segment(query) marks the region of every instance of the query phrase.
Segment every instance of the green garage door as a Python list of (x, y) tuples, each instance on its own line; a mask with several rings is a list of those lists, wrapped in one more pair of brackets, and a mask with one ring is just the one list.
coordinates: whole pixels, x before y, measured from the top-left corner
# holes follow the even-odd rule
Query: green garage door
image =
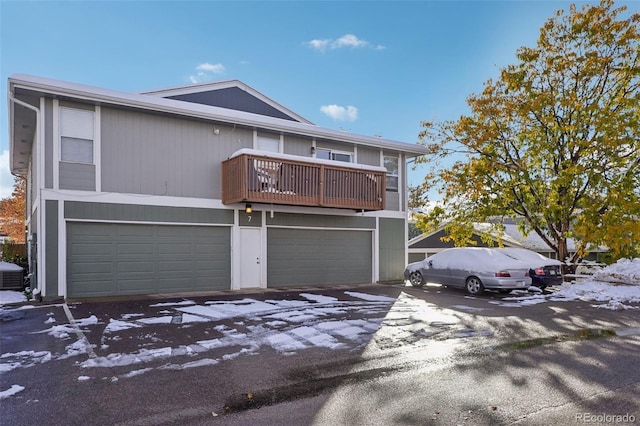
[(358, 284), (372, 282), (372, 231), (330, 230), (312, 230), (273, 228), (268, 228), (267, 278), (269, 287), (285, 287), (311, 285)]
[(230, 227), (86, 223), (69, 223), (67, 227), (67, 277), (69, 297), (79, 297), (217, 290), (230, 288)]

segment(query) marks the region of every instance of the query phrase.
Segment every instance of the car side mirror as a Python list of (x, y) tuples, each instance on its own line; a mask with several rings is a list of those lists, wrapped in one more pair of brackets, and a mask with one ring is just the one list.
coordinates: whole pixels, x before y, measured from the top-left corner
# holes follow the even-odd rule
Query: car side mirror
[(432, 267), (432, 263), (434, 263), (430, 260), (428, 263), (429, 267)]

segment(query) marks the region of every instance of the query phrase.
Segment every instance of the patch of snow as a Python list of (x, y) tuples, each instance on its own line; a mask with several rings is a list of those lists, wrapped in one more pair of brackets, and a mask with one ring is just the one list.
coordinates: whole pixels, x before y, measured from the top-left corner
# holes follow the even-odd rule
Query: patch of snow
[(87, 381), (91, 379), (91, 377), (87, 376), (80, 376), (76, 379), (81, 382), (83, 381)]
[(122, 315), (122, 318), (125, 320), (131, 319), (139, 317), (144, 317), (144, 314), (140, 313), (132, 313), (130, 314), (126, 314)]
[(16, 394), (24, 390), (26, 388), (25, 387), (18, 385), (12, 385), (9, 389), (0, 392), (0, 399), (2, 399), (7, 398)]
[(394, 303), (397, 299), (390, 297), (377, 295), (373, 295), (365, 293), (357, 292), (346, 291), (345, 294), (355, 298), (357, 298), (368, 301), (377, 302)]
[(160, 317), (154, 317), (141, 319), (137, 320), (139, 322), (145, 324), (168, 324), (172, 322), (173, 318), (172, 316), (164, 316)]
[(124, 321), (111, 319), (109, 323), (105, 328), (104, 333), (112, 333), (132, 328), (139, 328), (143, 326), (132, 322), (126, 322)]
[[(591, 276), (580, 282), (562, 283), (551, 295), (539, 294), (521, 297), (507, 297), (495, 302), (490, 302), (504, 307), (517, 306), (523, 306), (551, 301), (557, 302), (578, 300), (590, 302), (598, 302), (597, 307), (603, 309), (617, 310), (640, 309), (640, 294), (640, 258), (631, 260), (623, 259), (596, 272)], [(501, 301), (509, 301), (507, 304)]]
[(213, 359), (201, 359), (201, 360), (189, 362), (181, 365), (184, 368), (192, 368), (206, 366), (214, 365), (219, 363), (217, 360)]
[(61, 325), (56, 325), (51, 327), (51, 328), (36, 332), (32, 332), (31, 334), (35, 334), (46, 333), (56, 338), (61, 339), (66, 339), (70, 337), (70, 334), (75, 334), (76, 330), (74, 327), (68, 324)]
[(3, 290), (0, 293), (0, 306), (7, 304), (20, 303), (28, 301), (28, 300), (24, 293), (19, 291)]
[(75, 319), (75, 323), (79, 326), (83, 326), (92, 325), (98, 324), (98, 319), (95, 315), (89, 316), (91, 317), (79, 319)]
[(180, 306), (193, 305), (197, 304), (193, 301), (189, 300), (183, 300), (185, 301), (177, 302), (166, 302), (149, 305), (151, 307), (169, 307)]
[(616, 263), (595, 272), (592, 278), (594, 281), (598, 281), (620, 283), (632, 285), (640, 285), (640, 258), (636, 258), (634, 259), (621, 259)]
[(315, 302), (320, 303), (332, 303), (338, 301), (338, 299), (334, 297), (305, 293), (301, 293), (300, 296), (301, 296)]
[(129, 372), (121, 377), (128, 378), (136, 376), (149, 372), (154, 370), (151, 368), (145, 368), (143, 369), (134, 370), (130, 372)]

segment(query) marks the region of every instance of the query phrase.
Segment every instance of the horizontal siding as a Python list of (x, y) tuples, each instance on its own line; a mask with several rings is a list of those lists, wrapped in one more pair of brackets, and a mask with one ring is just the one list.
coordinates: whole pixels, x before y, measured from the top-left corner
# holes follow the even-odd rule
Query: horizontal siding
[(322, 227), (323, 228), (347, 228), (370, 229), (375, 229), (376, 225), (376, 221), (374, 217), (352, 216), (338, 216), (312, 215), (289, 213), (278, 213), (273, 217), (267, 216), (267, 225), (276, 226)]
[(252, 130), (163, 115), (116, 109), (103, 107), (101, 118), (102, 191), (109, 192), (217, 199), (221, 199), (221, 162), (240, 148), (253, 148), (253, 134)]
[(380, 166), (381, 159), (380, 154), (380, 149), (371, 149), (363, 147), (358, 147), (357, 156), (357, 162), (360, 164), (375, 166)]
[(83, 164), (60, 162), (59, 165), (59, 189), (72, 190), (96, 191), (95, 170), (95, 166), (91, 164)]
[(308, 138), (289, 135), (284, 135), (284, 153), (287, 154), (300, 156), (305, 157), (311, 157), (312, 139)]
[(185, 223), (221, 224), (233, 224), (234, 211), (225, 209), (212, 209), (181, 207), (155, 206), (101, 203), (71, 202), (67, 201), (64, 205), (64, 214), (66, 219), (76, 219), (110, 221), (168, 222)]

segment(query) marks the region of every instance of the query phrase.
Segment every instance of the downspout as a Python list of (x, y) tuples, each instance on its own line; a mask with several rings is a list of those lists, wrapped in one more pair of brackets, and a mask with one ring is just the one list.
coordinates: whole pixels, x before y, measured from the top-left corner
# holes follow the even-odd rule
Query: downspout
[[(44, 247), (43, 218), (43, 205), (40, 196), (38, 196), (38, 232), (39, 236), (36, 242), (37, 255), (36, 260), (37, 267), (36, 272), (36, 284), (37, 294), (36, 299), (40, 301), (42, 289), (41, 281), (39, 276), (44, 276), (41, 272), (44, 266), (41, 247)], [(43, 161), (44, 151), (40, 146), (42, 138), (40, 134), (42, 128), (41, 123), (41, 112), (39, 108), (20, 100), (14, 97), (13, 91), (9, 89), (9, 101), (22, 106), (35, 112), (36, 114), (36, 126), (35, 130), (36, 144), (38, 147), (38, 163)], [(41, 191), (44, 182), (40, 181), (44, 178), (44, 167), (38, 167), (39, 171), (38, 176), (38, 186)], [(13, 120), (11, 120), (10, 127), (10, 138), (13, 139)], [(13, 156), (10, 156), (10, 169), (13, 169)], [(28, 258), (30, 263), (31, 258), (30, 252), (32, 247), (29, 247)], [(29, 204), (25, 202), (25, 210)], [(25, 219), (27, 216), (28, 211), (25, 211)], [(29, 195), (25, 193), (25, 198)]]

